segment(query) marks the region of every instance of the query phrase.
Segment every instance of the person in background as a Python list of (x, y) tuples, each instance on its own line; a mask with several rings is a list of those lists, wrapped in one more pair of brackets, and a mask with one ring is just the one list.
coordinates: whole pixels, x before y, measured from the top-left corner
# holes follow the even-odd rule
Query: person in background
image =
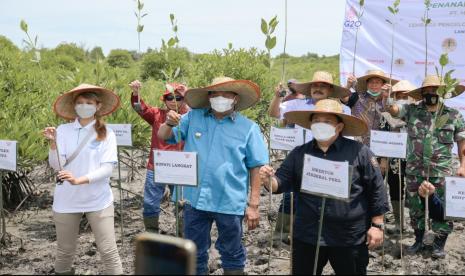
[[(131, 104), (138, 114), (142, 118), (152, 127), (152, 135), (150, 149), (149, 159), (147, 163), (147, 170), (144, 189), (143, 214), (143, 220), (146, 231), (158, 233), (159, 229), (160, 204), (165, 193), (165, 185), (154, 182), (153, 149), (164, 150), (182, 150), (184, 144), (174, 145), (165, 143), (163, 140), (158, 139), (157, 134), (160, 127), (167, 120), (167, 113), (171, 110), (177, 111), (181, 114), (185, 114), (189, 110), (184, 101), (184, 94), (187, 88), (183, 85), (178, 83), (170, 83), (164, 92), (161, 99), (164, 104), (164, 108), (153, 107), (144, 102), (140, 96), (141, 84), (137, 79), (129, 84), (132, 90), (131, 100)], [(174, 94), (170, 89), (174, 89)]]

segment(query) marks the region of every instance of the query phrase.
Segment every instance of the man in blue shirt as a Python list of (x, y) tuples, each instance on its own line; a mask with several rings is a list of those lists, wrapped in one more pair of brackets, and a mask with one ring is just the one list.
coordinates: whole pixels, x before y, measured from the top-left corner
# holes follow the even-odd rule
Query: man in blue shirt
[[(214, 79), (213, 84), (207, 87), (187, 90), (185, 100), (192, 110), (182, 117), (174, 111), (168, 112), (166, 123), (161, 126), (158, 133), (159, 138), (174, 143), (185, 140), (184, 151), (198, 152), (199, 164), (199, 187), (185, 187), (184, 193), (187, 203), (184, 210), (184, 238), (193, 240), (197, 247), (197, 274), (208, 274), (208, 253), (211, 243), (211, 223), (216, 222), (219, 236), (215, 245), (221, 255), (222, 264), (225, 274), (243, 274), (246, 258), (245, 248), (242, 244), (242, 221), (244, 216), (250, 230), (256, 228), (259, 222), (260, 179), (259, 178), (259, 168), (269, 162), (267, 149), (258, 125), (236, 112), (251, 107), (260, 99), (260, 88), (253, 82), (222, 77)], [(250, 198), (248, 202), (248, 185), (249, 181), (251, 187)]]

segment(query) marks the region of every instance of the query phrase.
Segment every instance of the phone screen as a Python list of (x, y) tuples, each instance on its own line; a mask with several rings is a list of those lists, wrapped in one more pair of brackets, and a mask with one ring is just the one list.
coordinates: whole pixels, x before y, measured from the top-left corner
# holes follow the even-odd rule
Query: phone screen
[[(136, 240), (136, 274), (176, 274), (181, 275), (194, 274), (192, 261), (193, 259), (195, 264), (195, 251), (189, 250), (189, 246), (183, 246), (183, 242), (187, 243), (188, 241), (172, 237), (162, 236), (162, 239), (145, 238)], [(172, 242), (171, 239), (176, 239), (176, 242)]]

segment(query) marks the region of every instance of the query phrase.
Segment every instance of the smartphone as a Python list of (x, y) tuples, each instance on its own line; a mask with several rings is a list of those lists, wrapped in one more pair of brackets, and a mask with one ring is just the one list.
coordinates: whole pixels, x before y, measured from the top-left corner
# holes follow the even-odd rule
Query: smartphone
[(196, 275), (196, 246), (192, 241), (170, 236), (151, 233), (144, 233), (136, 236), (136, 247), (135, 270), (135, 275)]

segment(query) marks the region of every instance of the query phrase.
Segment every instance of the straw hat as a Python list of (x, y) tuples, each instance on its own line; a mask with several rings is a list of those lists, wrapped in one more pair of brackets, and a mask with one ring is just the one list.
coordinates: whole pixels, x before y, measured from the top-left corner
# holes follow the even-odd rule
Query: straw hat
[[(418, 88), (409, 92), (408, 95), (417, 100), (423, 99), (422, 98), (421, 92), (423, 88), (430, 87), (439, 87), (444, 86), (444, 82), (440, 80), (440, 78), (436, 75), (428, 75), (424, 80), (421, 87)], [(452, 94), (451, 98), (457, 96), (461, 94), (465, 91), (465, 86), (461, 85), (457, 85), (455, 88), (455, 92)]]
[(402, 80), (392, 86), (392, 92), (395, 93), (399, 92), (404, 93), (408, 93), (408, 92), (416, 89), (417, 87), (412, 84), (407, 80)]
[(385, 74), (382, 70), (368, 70), (364, 76), (358, 78), (357, 81), (357, 86), (356, 90), (359, 92), (363, 92), (367, 91), (367, 81), (371, 78), (376, 77), (381, 79), (385, 82), (388, 83), (390, 79), (393, 85), (397, 83), (398, 81), (399, 80), (391, 79), (387, 76)]
[(292, 85), (296, 91), (307, 96), (307, 97), (311, 97), (311, 87), (313, 83), (326, 83), (332, 85), (332, 90), (329, 95), (329, 97), (334, 98), (342, 98), (350, 96), (351, 92), (347, 89), (343, 87), (334, 84), (332, 75), (328, 72), (324, 71), (316, 71), (313, 75), (312, 81), (305, 83), (296, 83)]
[(237, 80), (227, 77), (217, 77), (212, 81), (211, 85), (206, 87), (200, 88), (190, 89), (186, 91), (185, 96), (186, 103), (193, 109), (202, 108), (206, 108), (210, 107), (210, 104), (208, 96), (208, 92), (213, 91), (230, 91), (236, 93), (239, 97), (238, 103), (236, 105), (235, 110), (238, 111), (246, 109), (254, 105), (259, 100), (260, 96), (260, 89), (258, 85), (248, 80)]
[(344, 124), (344, 128), (341, 134), (348, 136), (360, 136), (365, 135), (368, 131), (368, 127), (366, 123), (362, 120), (354, 116), (344, 114), (342, 105), (336, 100), (330, 99), (325, 99), (317, 102), (313, 110), (305, 111), (291, 111), (284, 114), (285, 118), (288, 123), (294, 123), (304, 128), (310, 129), (310, 118), (312, 114), (333, 114), (337, 116), (342, 120)]
[(162, 96), (162, 97), (173, 93), (168, 88), (168, 86), (171, 86), (173, 88), (174, 92), (179, 94), (182, 96), (184, 96), (186, 91), (187, 91), (187, 87), (185, 85), (178, 83), (168, 83), (166, 86), (166, 88)]
[(102, 106), (96, 113), (97, 116), (105, 116), (110, 114), (118, 108), (120, 104), (120, 100), (118, 96), (112, 91), (101, 87), (88, 84), (82, 84), (77, 87), (59, 96), (56, 100), (53, 106), (54, 112), (59, 116), (67, 120), (72, 120), (79, 116), (76, 113), (74, 108), (75, 104), (75, 100), (78, 96), (80, 94), (84, 92), (92, 92), (96, 93), (100, 101)]

